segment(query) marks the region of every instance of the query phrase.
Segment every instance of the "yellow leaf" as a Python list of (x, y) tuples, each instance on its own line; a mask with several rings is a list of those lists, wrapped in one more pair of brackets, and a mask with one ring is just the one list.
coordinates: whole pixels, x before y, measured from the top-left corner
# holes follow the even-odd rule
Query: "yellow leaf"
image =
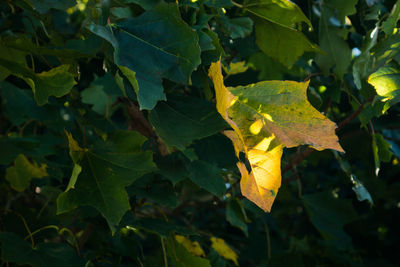
[(223, 67), (227, 75), (233, 75), (241, 73), (246, 72), (248, 68), (245, 61), (241, 61), (239, 62), (234, 62), (236, 63), (231, 62), (229, 65), (229, 68)]
[(180, 235), (175, 235), (175, 240), (182, 245), (192, 254), (196, 256), (198, 256), (205, 257), (205, 253), (198, 242), (196, 241), (192, 241), (184, 236)]
[(241, 188), (242, 194), (265, 211), (270, 211), (281, 182), (281, 171), (280, 162), (284, 147), (292, 147), (304, 144), (308, 144), (318, 150), (328, 148), (343, 151), (339, 144), (335, 131), (336, 125), (316, 110), (307, 100), (306, 92), (309, 82), (279, 81), (265, 81), (254, 84), (232, 88), (226, 88), (223, 83), (220, 61), (210, 65), (209, 75), (213, 81), (216, 94), (217, 110), (230, 125), (234, 131), (225, 131), (224, 134), (232, 140), (238, 159), (240, 151), (244, 153), (250, 164), (250, 170), (247, 169), (244, 163), (238, 161), (237, 165), (241, 173)]
[(226, 259), (231, 260), (235, 263), (236, 266), (238, 266), (238, 256), (226, 243), (223, 239), (214, 237), (211, 237), (210, 239), (212, 243), (212, 247), (218, 254)]

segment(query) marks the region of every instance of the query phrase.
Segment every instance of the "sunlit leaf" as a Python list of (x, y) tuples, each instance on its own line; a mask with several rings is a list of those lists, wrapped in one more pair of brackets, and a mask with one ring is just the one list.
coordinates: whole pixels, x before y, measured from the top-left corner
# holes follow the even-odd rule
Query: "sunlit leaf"
[(378, 95), (382, 97), (382, 101), (386, 102), (384, 108), (382, 112), (384, 112), (392, 106), (400, 101), (400, 72), (398, 69), (391, 67), (382, 67), (368, 77), (368, 83), (374, 86)]
[(311, 106), (306, 97), (307, 82), (302, 83), (290, 81), (269, 81), (232, 88), (226, 88), (223, 83), (220, 62), (211, 64), (209, 75), (213, 81), (217, 100), (217, 110), (234, 130), (224, 132), (233, 142), (237, 156), (241, 151), (245, 154), (250, 164), (251, 170), (247, 169), (244, 163), (238, 162), (238, 167), (241, 173), (241, 186), (242, 194), (266, 211), (270, 211), (271, 207), (281, 183), (280, 161), (284, 147), (292, 147), (304, 144), (310, 145), (318, 150), (328, 148), (343, 151), (339, 144), (335, 131), (336, 125)]
[(227, 244), (226, 244), (225, 240), (213, 236), (213, 237), (210, 238), (212, 244), (211, 245), (212, 248), (221, 256), (226, 259), (230, 260), (234, 262), (237, 267), (238, 265), (238, 256), (236, 252)]

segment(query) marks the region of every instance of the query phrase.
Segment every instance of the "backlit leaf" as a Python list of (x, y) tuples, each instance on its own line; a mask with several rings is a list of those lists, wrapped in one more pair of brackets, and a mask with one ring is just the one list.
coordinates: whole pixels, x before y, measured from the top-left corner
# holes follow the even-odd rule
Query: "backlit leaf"
[(208, 260), (194, 255), (187, 250), (185, 246), (186, 245), (181, 244), (178, 240), (172, 237), (171, 237), (167, 239), (165, 239), (166, 241), (167, 254), (173, 263), (173, 266), (180, 267), (211, 267), (211, 266)]
[(213, 237), (210, 238), (212, 244), (211, 245), (212, 248), (221, 256), (226, 259), (230, 260), (234, 262), (237, 267), (238, 265), (238, 256), (235, 251), (233, 251), (231, 247), (229, 247), (223, 239), (219, 238), (213, 236)]
[(203, 249), (201, 248), (200, 244), (196, 241), (192, 241), (186, 237), (181, 235), (175, 235), (175, 240), (179, 243), (183, 245), (189, 252), (196, 256), (198, 256), (205, 257), (205, 253)]
[(378, 95), (382, 97), (382, 101), (385, 102), (385, 106), (382, 112), (384, 112), (392, 106), (400, 101), (400, 71), (392, 67), (382, 67), (368, 77), (368, 83), (374, 86)]
[(318, 150), (328, 148), (343, 151), (339, 144), (335, 131), (336, 125), (312, 107), (307, 100), (306, 93), (308, 82), (301, 83), (292, 81), (265, 81), (254, 84), (232, 88), (226, 88), (223, 83), (220, 62), (211, 64), (209, 75), (213, 81), (217, 100), (217, 110), (234, 130), (224, 132), (233, 142), (237, 157), (241, 151), (246, 155), (252, 171), (246, 169), (245, 163), (237, 162), (238, 167), (241, 173), (241, 186), (242, 194), (266, 211), (270, 211), (271, 207), (281, 183), (280, 162), (284, 147), (292, 147), (304, 144), (310, 145)]

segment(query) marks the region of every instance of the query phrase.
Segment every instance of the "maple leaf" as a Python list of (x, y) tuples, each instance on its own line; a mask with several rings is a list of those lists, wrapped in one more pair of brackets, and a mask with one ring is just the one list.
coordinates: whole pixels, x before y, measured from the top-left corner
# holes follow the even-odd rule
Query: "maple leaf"
[(309, 82), (279, 81), (265, 81), (245, 86), (232, 87), (224, 87), (220, 61), (210, 65), (209, 75), (213, 81), (216, 93), (217, 109), (224, 119), (229, 123), (233, 130), (225, 131), (225, 135), (232, 140), (238, 159), (240, 151), (244, 153), (250, 164), (251, 171), (247, 169), (245, 164), (239, 161), (237, 165), (241, 174), (241, 188), (242, 194), (265, 211), (270, 211), (278, 190), (281, 184), (281, 175), (280, 162), (284, 147), (294, 147), (300, 145), (307, 144), (318, 150), (329, 148), (343, 152), (335, 132), (336, 125), (316, 110), (307, 100), (306, 92)]

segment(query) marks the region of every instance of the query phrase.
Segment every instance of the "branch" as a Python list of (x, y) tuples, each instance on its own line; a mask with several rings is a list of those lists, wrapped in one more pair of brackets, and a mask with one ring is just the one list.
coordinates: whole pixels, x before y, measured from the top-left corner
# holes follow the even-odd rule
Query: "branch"
[(374, 99), (375, 95), (372, 95), (365, 103), (361, 104), (357, 111), (354, 112), (354, 113), (347, 117), (340, 123), (339, 124), (336, 130), (336, 132), (340, 131), (343, 127), (349, 123), (354, 119), (361, 113), (364, 108), (364, 106), (365, 104), (370, 102)]

